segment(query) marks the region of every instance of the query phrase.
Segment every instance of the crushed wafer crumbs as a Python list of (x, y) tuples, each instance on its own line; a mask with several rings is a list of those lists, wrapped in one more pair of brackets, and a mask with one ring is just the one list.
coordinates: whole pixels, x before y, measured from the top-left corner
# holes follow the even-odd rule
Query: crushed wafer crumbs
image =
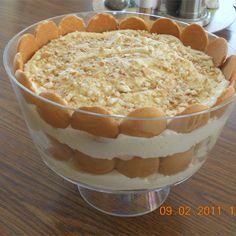
[(67, 103), (69, 107), (76, 108), (84, 106), (101, 106), (105, 108), (113, 114), (125, 115), (136, 108), (150, 106), (161, 108), (167, 116), (172, 116), (181, 112), (189, 105), (195, 103), (201, 103), (210, 106), (214, 104), (217, 98), (216, 94), (220, 95), (219, 90), (223, 90), (228, 84), (220, 70), (214, 66), (212, 59), (202, 52), (184, 46), (180, 40), (170, 35), (161, 35), (151, 34), (145, 31), (138, 31), (127, 30), (123, 31), (115, 31), (104, 33), (96, 33), (74, 32), (54, 40), (40, 49), (36, 53), (25, 65), (24, 70), (26, 74), (32, 81), (38, 93), (46, 91), (54, 92), (60, 95)]

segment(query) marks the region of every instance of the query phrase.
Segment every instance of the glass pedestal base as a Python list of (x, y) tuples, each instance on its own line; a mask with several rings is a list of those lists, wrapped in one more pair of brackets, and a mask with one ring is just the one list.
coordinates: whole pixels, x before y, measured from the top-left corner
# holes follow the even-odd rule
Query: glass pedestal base
[(84, 200), (90, 205), (100, 211), (107, 214), (115, 216), (124, 217), (129, 217), (140, 216), (151, 212), (155, 210), (161, 206), (164, 202), (168, 196), (170, 191), (170, 187), (167, 187), (153, 191), (132, 191), (114, 192), (110, 192), (98, 191), (85, 188), (78, 185), (79, 192)]

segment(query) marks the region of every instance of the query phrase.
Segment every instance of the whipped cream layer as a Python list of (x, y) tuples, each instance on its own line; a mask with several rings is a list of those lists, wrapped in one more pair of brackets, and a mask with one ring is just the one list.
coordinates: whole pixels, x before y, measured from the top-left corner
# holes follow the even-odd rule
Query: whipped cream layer
[(134, 137), (121, 134), (115, 139), (96, 137), (85, 132), (68, 127), (67, 129), (54, 128), (41, 119), (33, 105), (26, 105), (25, 111), (29, 121), (29, 126), (35, 130), (34, 133), (41, 136), (42, 132), (51, 136), (60, 142), (93, 158), (106, 159), (112, 159), (116, 157), (125, 160), (131, 159), (134, 156), (145, 158), (156, 157), (163, 157), (178, 153), (184, 152), (190, 149), (191, 147), (208, 138), (214, 139), (218, 136), (220, 127), (223, 127), (227, 119), (226, 115), (219, 119), (212, 119), (204, 126), (195, 130), (190, 133), (183, 134), (167, 129), (160, 135), (150, 138), (146, 138)]

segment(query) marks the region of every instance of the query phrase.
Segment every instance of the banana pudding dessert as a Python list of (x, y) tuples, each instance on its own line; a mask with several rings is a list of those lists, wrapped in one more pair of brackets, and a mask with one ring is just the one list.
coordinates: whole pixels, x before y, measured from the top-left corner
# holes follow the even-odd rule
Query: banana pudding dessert
[(209, 148), (214, 145), (219, 134), (227, 119), (227, 111), (226, 106), (219, 109), (214, 109), (230, 100), (234, 96), (236, 76), (236, 56), (227, 57), (228, 43), (222, 38), (210, 39), (202, 27), (194, 24), (182, 28), (175, 22), (169, 19), (161, 18), (152, 23), (146, 22), (141, 18), (132, 16), (118, 21), (109, 13), (98, 13), (87, 24), (80, 18), (74, 15), (64, 17), (58, 25), (51, 21), (44, 21), (36, 27), (34, 34), (27, 33), (20, 38), (14, 62), (15, 77), (22, 86), (22, 95), (26, 101), (24, 110), (27, 115), (32, 136), (39, 144), (39, 151), (54, 170), (75, 182), (80, 182), (92, 186), (117, 190), (155, 188), (173, 184), (189, 177), (197, 171), (203, 163)]

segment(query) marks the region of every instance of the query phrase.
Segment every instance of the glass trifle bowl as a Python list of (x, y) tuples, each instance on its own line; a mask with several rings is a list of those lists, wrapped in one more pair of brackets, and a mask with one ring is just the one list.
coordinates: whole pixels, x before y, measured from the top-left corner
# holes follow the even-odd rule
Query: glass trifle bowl
[[(15, 55), (19, 46), (18, 42), (26, 33), (34, 33), (37, 23), (22, 31), (10, 40), (4, 52), (4, 65), (15, 92), (34, 143), (46, 165), (61, 177), (77, 185), (82, 198), (88, 203), (100, 211), (117, 216), (139, 216), (150, 212), (158, 208), (168, 196), (171, 186), (181, 183), (198, 171), (205, 161), (208, 154), (214, 146), (234, 106), (235, 96), (232, 90), (235, 86), (233, 79), (227, 89), (213, 107), (204, 110), (199, 104), (193, 105), (177, 116), (163, 116), (158, 109), (147, 107), (140, 108), (126, 115), (113, 115), (96, 106), (75, 109), (68, 106), (56, 96), (49, 93), (37, 94), (33, 91), (32, 86), (20, 71), (15, 72), (16, 67), (23, 67)], [(123, 12), (108, 12), (119, 20), (131, 16), (139, 17), (146, 20), (150, 24), (160, 18), (152, 15)], [(86, 12), (75, 14), (87, 23), (97, 12)], [(57, 24), (67, 16), (52, 17), (50, 20)], [(211, 41), (218, 38), (214, 35), (208, 34)], [(185, 23), (177, 22), (181, 28), (186, 27)], [(27, 53), (30, 42), (24, 46)]]

